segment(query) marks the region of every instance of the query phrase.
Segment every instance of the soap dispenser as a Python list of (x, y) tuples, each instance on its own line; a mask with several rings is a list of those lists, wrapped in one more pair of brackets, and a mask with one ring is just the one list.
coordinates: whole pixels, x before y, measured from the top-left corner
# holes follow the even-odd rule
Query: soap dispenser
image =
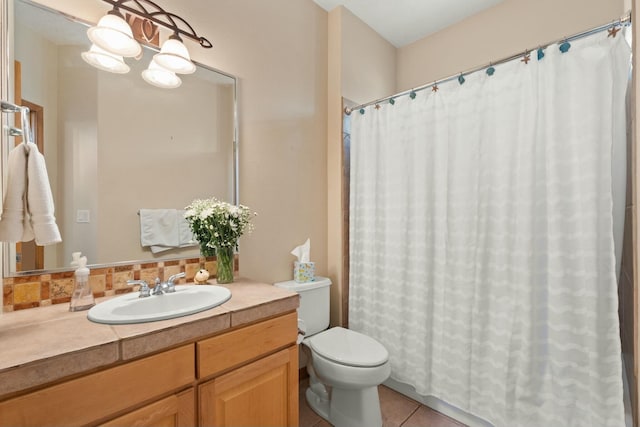
[(70, 266), (73, 268), (78, 268), (79, 266), (79, 261), (81, 254), (81, 252), (73, 252), (72, 255), (72, 261), (70, 262)]
[(84, 256), (80, 257), (80, 253), (74, 253), (71, 265), (79, 267), (75, 271), (75, 287), (71, 298), (69, 310), (73, 312), (78, 311), (87, 310), (95, 305), (95, 301), (89, 282), (89, 270), (86, 266), (87, 258)]

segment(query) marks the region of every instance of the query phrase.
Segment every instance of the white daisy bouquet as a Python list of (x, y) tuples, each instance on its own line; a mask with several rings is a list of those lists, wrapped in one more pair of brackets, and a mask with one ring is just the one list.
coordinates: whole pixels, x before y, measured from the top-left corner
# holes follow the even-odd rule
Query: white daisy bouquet
[(245, 206), (227, 203), (213, 197), (209, 199), (195, 199), (189, 206), (185, 207), (185, 217), (190, 226), (195, 239), (199, 242), (202, 256), (213, 256), (217, 250), (228, 248), (236, 250), (239, 237), (253, 229), (253, 225), (250, 221), (253, 216), (258, 215)]

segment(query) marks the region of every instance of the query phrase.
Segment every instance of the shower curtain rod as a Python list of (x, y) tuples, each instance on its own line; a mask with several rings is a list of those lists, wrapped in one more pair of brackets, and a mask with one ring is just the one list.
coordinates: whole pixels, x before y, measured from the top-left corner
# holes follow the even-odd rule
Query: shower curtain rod
[(490, 62), (489, 64), (473, 68), (435, 81), (431, 83), (400, 92), (395, 94), (351, 107), (344, 107), (344, 114), (349, 115), (355, 110), (359, 110), (365, 107), (387, 101), (397, 97), (402, 96), (424, 90), (432, 87), (438, 84), (444, 83), (476, 72), (481, 71), (487, 68), (505, 63), (523, 56), (541, 48), (545, 48), (551, 45), (563, 42), (570, 42), (611, 28), (617, 26), (627, 25), (631, 23), (631, 11), (616, 21), (593, 28), (567, 37), (543, 44), (539, 45), (534, 50), (527, 50), (501, 59), (497, 61)]

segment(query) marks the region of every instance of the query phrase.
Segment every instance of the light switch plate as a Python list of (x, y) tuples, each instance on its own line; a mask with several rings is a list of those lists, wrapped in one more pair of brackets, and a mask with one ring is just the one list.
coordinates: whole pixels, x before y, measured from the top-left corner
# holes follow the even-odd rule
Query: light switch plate
[(90, 211), (88, 210), (79, 209), (77, 210), (76, 221), (78, 223), (89, 223), (90, 221)]

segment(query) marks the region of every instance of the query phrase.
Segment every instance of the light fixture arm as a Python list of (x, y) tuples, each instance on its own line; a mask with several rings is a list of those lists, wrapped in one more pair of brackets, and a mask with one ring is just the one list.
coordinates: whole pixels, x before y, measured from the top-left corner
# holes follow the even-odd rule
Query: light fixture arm
[[(148, 0), (101, 0), (115, 7), (114, 11), (118, 12), (119, 9), (127, 11), (144, 19), (151, 21), (172, 31), (174, 35), (181, 35), (191, 39), (199, 43), (203, 48), (212, 48), (211, 42), (205, 38), (197, 35), (192, 26), (179, 16), (165, 10), (152, 1)], [(131, 3), (134, 5), (128, 5), (125, 3)]]

